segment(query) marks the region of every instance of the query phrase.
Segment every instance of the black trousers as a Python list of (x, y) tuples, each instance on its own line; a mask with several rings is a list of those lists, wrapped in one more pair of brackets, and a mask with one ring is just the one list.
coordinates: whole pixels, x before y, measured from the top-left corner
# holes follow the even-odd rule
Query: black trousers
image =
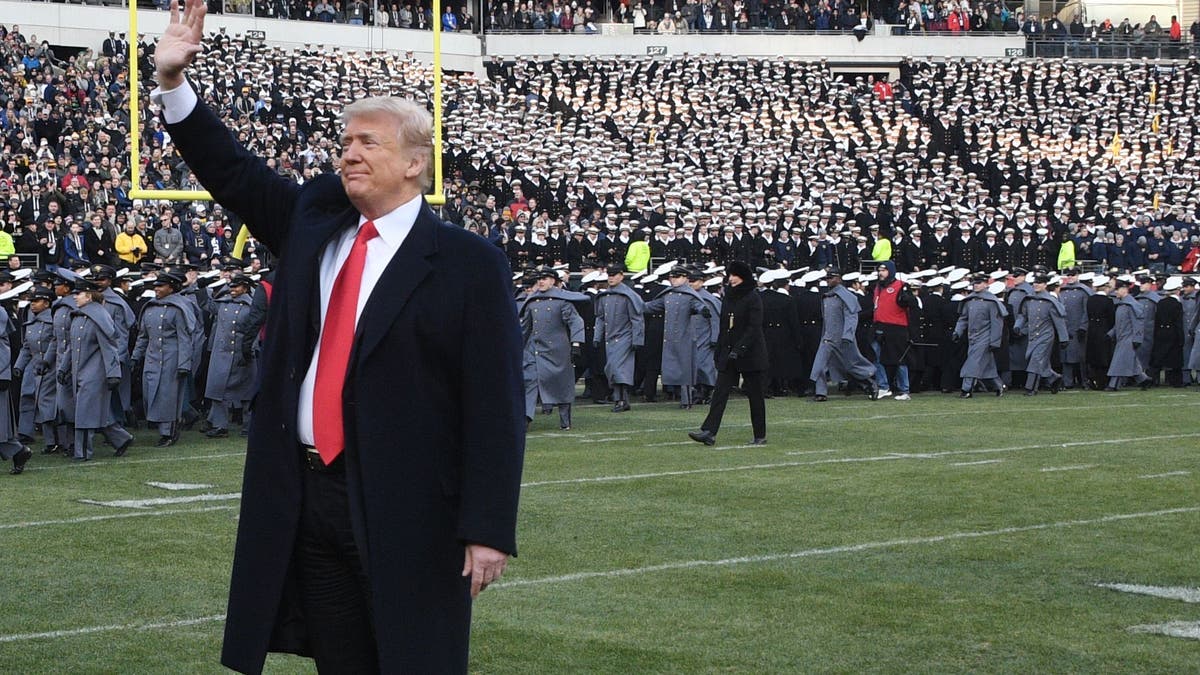
[(735, 371), (723, 370), (719, 371), (708, 414), (701, 426), (702, 430), (710, 432), (715, 436), (719, 430), (731, 389), (736, 386), (740, 378), (744, 379), (743, 391), (749, 399), (750, 413), (754, 438), (766, 438), (766, 423), (764, 389), (765, 381), (763, 372), (755, 372), (739, 373)]
[[(344, 471), (336, 469), (320, 472), (303, 466), (303, 503), (296, 548), (296, 559), (301, 587), (301, 598), (310, 645), (319, 672), (323, 674), (378, 673), (379, 669), (376, 643), (371, 616), (369, 582), (361, 564), (351, 524)], [(344, 459), (338, 458), (331, 467), (344, 466)]]

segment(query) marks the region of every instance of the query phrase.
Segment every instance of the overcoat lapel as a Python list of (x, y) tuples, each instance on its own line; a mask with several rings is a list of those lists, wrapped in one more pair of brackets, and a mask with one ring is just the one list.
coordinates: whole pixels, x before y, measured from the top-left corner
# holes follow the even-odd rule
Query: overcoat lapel
[(364, 308), (358, 322), (355, 351), (350, 358), (353, 364), (369, 355), (381, 341), (416, 289), (433, 268), (427, 259), (437, 251), (436, 235), (439, 221), (424, 202), (412, 230), (383, 272)]

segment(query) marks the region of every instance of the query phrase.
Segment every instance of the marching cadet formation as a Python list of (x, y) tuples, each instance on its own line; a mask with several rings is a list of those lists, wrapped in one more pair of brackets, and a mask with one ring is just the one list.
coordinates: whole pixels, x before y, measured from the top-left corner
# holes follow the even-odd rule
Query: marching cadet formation
[(100, 435), (118, 458), (125, 455), (135, 440), (129, 430), (144, 421), (159, 434), (155, 447), (168, 448), (197, 423), (208, 438), (226, 437), (233, 422), (249, 423), (249, 405), (255, 386), (255, 360), (267, 302), (254, 300), (269, 293), (269, 280), (232, 262), (217, 271), (200, 274), (194, 266), (143, 264), (140, 274), (102, 264), (77, 266), (75, 270), (0, 272), (0, 387), (10, 393), (9, 405), (0, 406), (0, 457), (12, 463), (11, 474), (21, 474), (34, 453), (30, 446), (43, 439), (41, 453), (84, 462), (94, 459)]
[[(768, 366), (762, 384), (766, 396), (800, 395), (824, 403), (832, 386), (848, 396), (859, 390), (870, 399), (908, 400), (910, 392), (955, 393), (966, 400), (985, 390), (999, 397), (1015, 386), (1027, 396), (1070, 389), (1115, 391), (1127, 386), (1192, 385), (1200, 363), (1196, 334), (1200, 326), (1200, 295), (1195, 277), (1152, 275), (1144, 269), (1114, 278), (1069, 267), (1057, 273), (1042, 267), (985, 273), (950, 267), (911, 274), (845, 272), (833, 265), (814, 270), (760, 270), (757, 293), (761, 295)], [(633, 395), (653, 403), (661, 391), (683, 409), (707, 403), (715, 378), (714, 351), (726, 275), (725, 266), (686, 266), (672, 260), (647, 273), (630, 274), (619, 264), (582, 276), (578, 292), (566, 288), (571, 277), (566, 268), (541, 267), (516, 276), (519, 311), (526, 338), (527, 417), (532, 423), (540, 403), (543, 413), (559, 408), (561, 429), (568, 430), (576, 380), (586, 381), (583, 398), (611, 405), (614, 413), (630, 410)], [(907, 330), (896, 368), (883, 368), (879, 354), (881, 305), (887, 302), (889, 287), (902, 317), (888, 319)]]

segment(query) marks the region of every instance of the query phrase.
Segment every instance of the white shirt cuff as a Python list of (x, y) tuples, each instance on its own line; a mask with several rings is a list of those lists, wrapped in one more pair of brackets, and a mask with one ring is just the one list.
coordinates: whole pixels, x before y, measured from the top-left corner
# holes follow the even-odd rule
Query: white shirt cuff
[(151, 101), (161, 107), (163, 120), (169, 124), (175, 124), (186, 118), (195, 109), (199, 98), (186, 80), (179, 86), (169, 90), (164, 90), (160, 87), (156, 87), (151, 93)]

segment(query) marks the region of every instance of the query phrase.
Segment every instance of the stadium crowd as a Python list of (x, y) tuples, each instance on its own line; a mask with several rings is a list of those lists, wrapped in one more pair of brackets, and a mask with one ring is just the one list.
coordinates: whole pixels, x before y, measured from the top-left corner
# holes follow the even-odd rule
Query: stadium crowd
[[(563, 268), (573, 284), (619, 265), (648, 300), (657, 292), (653, 271), (667, 261), (702, 288), (718, 286), (722, 269), (736, 262), (769, 273), (767, 286), (821, 288), (815, 274), (864, 274), (869, 286), (880, 263), (894, 264), (896, 279), (955, 303), (969, 275), (982, 273), (1015, 287), (1017, 269), (1034, 270), (1037, 277), (1075, 268), (1114, 284), (1178, 294), (1168, 276), (1194, 272), (1199, 254), (1196, 123), (1190, 107), (1200, 90), (1197, 60), (1100, 64), (1036, 60), (903, 61), (897, 75), (840, 75), (826, 63), (700, 56), (671, 59), (491, 60), (485, 78), (448, 73), (445, 94), (445, 218), (505, 248), (519, 282), (530, 268)], [(65, 60), (16, 25), (0, 27), (0, 127), (4, 139), (0, 165), (0, 252), (13, 279), (5, 286), (15, 364), (39, 286), (59, 290), (50, 313), (84, 293), (100, 293), (117, 333), (125, 332), (111, 415), (89, 421), (120, 449), (125, 437), (110, 425), (149, 418), (166, 446), (207, 407), (212, 434), (222, 435), (244, 406), (246, 374), (252, 373), (256, 328), (243, 304), (266, 301), (261, 270), (271, 266), (270, 254), (252, 239), (238, 244), (239, 220), (216, 204), (131, 199), (129, 70), (120, 36)], [(430, 70), (410, 55), (307, 46), (292, 52), (218, 31), (197, 61), (191, 79), (239, 139), (281, 173), (301, 182), (338, 167), (338, 110), (348, 101), (372, 94), (430, 100)], [(140, 188), (198, 189), (148, 100), (153, 81), (142, 80)], [(192, 345), (188, 366), (146, 375), (148, 358), (133, 359), (147, 306), (177, 306), (177, 359)], [(207, 364), (217, 350), (217, 325), (228, 302), (236, 304), (227, 359), (240, 385), (207, 392)], [(51, 430), (46, 445), (86, 460), (91, 438), (63, 432), (34, 415), (19, 416)], [(774, 392), (810, 392), (811, 373), (802, 362), (772, 377)], [(903, 359), (943, 354), (946, 325), (915, 338)], [(958, 371), (922, 369), (911, 388), (954, 389)], [(21, 370), (21, 396), (47, 384), (39, 362)], [(140, 76), (152, 75), (153, 42), (138, 36)], [(604, 396), (588, 338), (577, 359)], [(1191, 310), (1177, 325), (1191, 347), (1195, 313)], [(656, 388), (643, 377), (631, 388), (652, 399)], [(1141, 367), (1185, 371), (1147, 356)], [(1093, 371), (1071, 383), (1109, 384)], [(125, 313), (111, 296), (128, 283)], [(149, 401), (166, 389), (177, 393), (159, 407)], [(178, 377), (177, 386), (157, 388), (162, 374)], [(641, 358), (641, 372), (657, 375), (651, 359)], [(25, 452), (19, 444), (4, 451), (5, 460)], [(61, 402), (49, 418), (69, 420)], [(67, 306), (60, 332), (79, 308)], [(884, 369), (874, 384), (886, 394)], [(810, 313), (800, 326), (821, 325)]]

